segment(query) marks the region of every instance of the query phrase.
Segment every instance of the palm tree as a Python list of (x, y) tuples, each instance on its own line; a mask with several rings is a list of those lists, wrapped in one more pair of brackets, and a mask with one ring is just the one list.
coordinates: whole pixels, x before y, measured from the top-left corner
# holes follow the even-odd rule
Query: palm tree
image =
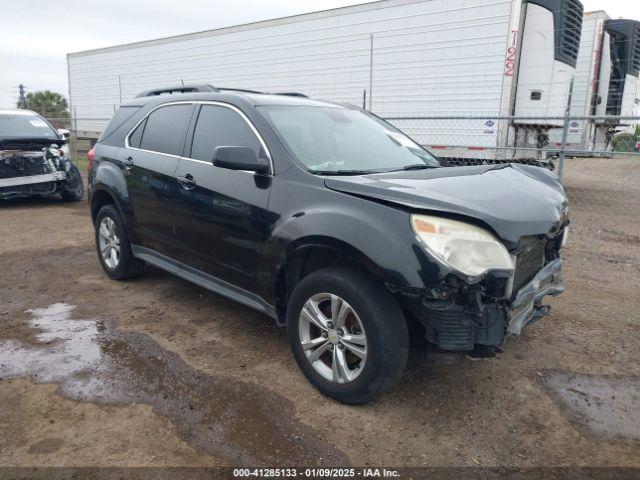
[(26, 93), (26, 108), (42, 115), (54, 124), (63, 123), (68, 123), (64, 121), (69, 118), (68, 104), (66, 98), (61, 94), (47, 90)]

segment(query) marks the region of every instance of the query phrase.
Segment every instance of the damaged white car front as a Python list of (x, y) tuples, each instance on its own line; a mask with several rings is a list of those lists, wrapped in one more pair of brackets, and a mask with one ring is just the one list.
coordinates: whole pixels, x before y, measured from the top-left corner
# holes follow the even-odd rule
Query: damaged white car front
[(46, 120), (33, 112), (22, 110), (2, 110), (0, 114), (0, 199), (58, 194), (66, 201), (80, 201), (83, 195), (83, 186), (80, 172), (67, 156), (64, 148), (66, 141)]

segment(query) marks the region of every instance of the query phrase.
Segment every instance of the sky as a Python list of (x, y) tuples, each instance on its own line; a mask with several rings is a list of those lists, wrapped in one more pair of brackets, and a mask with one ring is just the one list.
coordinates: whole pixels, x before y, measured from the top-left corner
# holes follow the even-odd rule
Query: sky
[[(18, 2), (8, 1), (3, 6), (2, 39), (0, 43), (0, 108), (14, 108), (18, 97), (18, 85), (23, 83), (28, 91), (48, 89), (68, 96), (66, 57), (68, 53), (228, 26), (367, 2), (360, 0), (217, 0), (183, 0), (179, 2), (162, 0), (68, 0), (64, 2), (45, 0), (22, 0)], [(640, 0), (582, 0), (586, 11), (604, 10), (613, 18), (623, 17), (640, 20)]]

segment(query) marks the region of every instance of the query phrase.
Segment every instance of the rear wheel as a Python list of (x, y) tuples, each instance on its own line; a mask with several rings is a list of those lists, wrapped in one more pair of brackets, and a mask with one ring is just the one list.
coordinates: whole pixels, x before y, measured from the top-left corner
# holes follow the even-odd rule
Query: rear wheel
[(307, 379), (324, 394), (348, 404), (361, 404), (371, 401), (392, 386), (406, 366), (409, 348), (408, 332), (404, 316), (395, 299), (381, 284), (365, 273), (354, 269), (338, 267), (324, 269), (313, 273), (303, 279), (292, 292), (287, 312), (287, 328), (289, 341), (296, 361)]
[(139, 276), (143, 273), (145, 263), (133, 256), (124, 223), (115, 205), (111, 204), (102, 207), (98, 213), (95, 223), (95, 238), (98, 256), (104, 271), (111, 279), (122, 280)]

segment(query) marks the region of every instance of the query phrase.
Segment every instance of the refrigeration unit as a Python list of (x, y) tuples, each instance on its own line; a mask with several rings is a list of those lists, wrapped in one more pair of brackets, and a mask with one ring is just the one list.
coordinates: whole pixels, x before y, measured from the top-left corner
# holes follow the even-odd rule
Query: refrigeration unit
[[(629, 20), (611, 20), (604, 11), (588, 12), (584, 16), (580, 48), (577, 64), (570, 112), (572, 117), (602, 117), (589, 119), (574, 118), (570, 120), (566, 146), (578, 155), (589, 155), (591, 151), (603, 151), (610, 150), (613, 136), (616, 132), (633, 127), (638, 122), (616, 117), (640, 116), (640, 22)], [(550, 132), (551, 148), (561, 147), (562, 142), (562, 129), (557, 129)]]
[[(83, 52), (68, 54), (69, 90), (72, 111), (77, 117), (76, 128), (87, 136), (98, 136), (117, 105), (144, 90), (168, 85), (209, 83), (218, 86), (274, 92), (300, 92), (318, 99), (363, 106), (383, 118), (394, 118), (393, 123), (442, 157), (487, 158), (531, 156), (548, 141), (547, 131), (558, 126), (558, 122), (539, 118), (563, 115), (578, 56), (583, 9), (579, 0), (384, 0), (375, 2), (278, 19)], [(529, 146), (533, 150), (506, 150), (514, 146)], [(478, 117), (447, 120), (441, 117)], [(536, 118), (503, 120), (515, 116)]]
[(605, 30), (609, 36), (609, 48), (611, 68), (602, 75), (603, 80), (608, 78), (609, 82), (606, 96), (603, 94), (596, 109), (596, 116), (606, 115), (614, 118), (603, 120), (596, 120), (596, 132), (594, 144), (596, 150), (611, 149), (611, 140), (614, 133), (622, 127), (630, 128), (638, 124), (637, 120), (626, 118), (617, 119), (614, 117), (640, 117), (640, 21), (620, 19), (618, 20), (608, 20), (605, 24)]

